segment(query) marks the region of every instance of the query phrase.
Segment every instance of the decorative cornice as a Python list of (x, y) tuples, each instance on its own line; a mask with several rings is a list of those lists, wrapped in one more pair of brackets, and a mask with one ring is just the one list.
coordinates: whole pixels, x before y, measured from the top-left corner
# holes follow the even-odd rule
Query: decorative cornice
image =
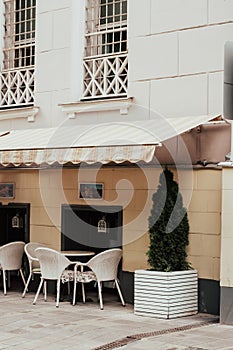
[(27, 118), (28, 123), (29, 122), (33, 122), (35, 121), (35, 117), (39, 111), (39, 107), (32, 106), (32, 107), (15, 108), (9, 109), (4, 109), (0, 110), (0, 120), (14, 119), (23, 118)]
[(110, 111), (119, 110), (120, 114), (124, 115), (128, 114), (128, 110), (131, 106), (133, 103), (133, 99), (134, 98), (131, 97), (127, 98), (112, 99), (100, 100), (89, 100), (77, 102), (68, 103), (60, 104), (58, 105), (60, 106), (62, 111), (66, 113), (70, 120), (76, 118), (76, 114), (93, 112), (104, 111)]

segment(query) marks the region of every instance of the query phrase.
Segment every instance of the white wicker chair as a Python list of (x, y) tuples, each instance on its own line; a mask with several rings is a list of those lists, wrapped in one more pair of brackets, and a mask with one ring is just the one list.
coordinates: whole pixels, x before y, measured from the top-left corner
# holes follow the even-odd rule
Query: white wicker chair
[[(105, 281), (114, 281), (116, 286), (123, 306), (125, 306), (125, 304), (120, 288), (117, 276), (118, 266), (122, 256), (122, 250), (118, 248), (114, 248), (105, 251), (98, 254), (92, 258), (86, 263), (77, 262), (75, 266), (74, 273), (75, 278), (74, 283), (73, 301), (73, 305), (75, 305), (76, 293), (76, 285), (79, 281), (82, 285), (82, 291), (83, 301), (85, 304), (85, 295), (84, 284), (92, 281), (96, 281), (98, 286), (98, 292), (100, 304), (100, 309), (103, 310), (103, 303), (101, 283)], [(84, 267), (88, 267), (90, 270), (84, 272)], [(81, 267), (81, 271), (78, 270), (79, 265)]]
[(44, 293), (44, 300), (47, 301), (46, 280), (57, 280), (57, 286), (56, 307), (60, 306), (59, 305), (60, 291), (60, 285), (61, 279), (66, 282), (66, 279), (63, 279), (63, 273), (69, 275), (71, 280), (73, 279), (73, 271), (65, 270), (68, 266), (72, 264), (76, 264), (76, 262), (72, 262), (58, 251), (48, 248), (40, 247), (35, 250), (36, 255), (39, 261), (41, 270), (41, 280), (33, 302), (34, 306), (35, 305), (43, 283), (45, 284)]
[(26, 284), (24, 276), (22, 269), (22, 258), (24, 253), (24, 249), (25, 243), (20, 241), (16, 241), (18, 242), (12, 242), (4, 245), (0, 247), (0, 269), (2, 270), (3, 276), (3, 281), (4, 295), (8, 294), (7, 293), (6, 288), (6, 271), (19, 271), (23, 281), (25, 287)]
[(45, 247), (43, 244), (35, 242), (30, 242), (26, 244), (24, 248), (25, 253), (28, 259), (29, 267), (29, 275), (24, 290), (22, 294), (22, 297), (25, 297), (25, 295), (28, 289), (29, 284), (35, 273), (36, 274), (41, 274), (40, 266), (38, 258), (36, 256), (35, 249), (39, 248), (40, 247)]

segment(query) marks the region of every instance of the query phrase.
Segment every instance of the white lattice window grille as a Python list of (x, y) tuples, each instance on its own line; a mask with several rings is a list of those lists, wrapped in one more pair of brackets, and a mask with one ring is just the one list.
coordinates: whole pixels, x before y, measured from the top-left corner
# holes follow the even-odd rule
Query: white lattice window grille
[(84, 63), (84, 93), (83, 98), (121, 97), (127, 95), (128, 73), (127, 37), (127, 0), (86, 0), (86, 41)]
[(1, 89), (0, 108), (12, 107), (19, 107), (33, 105), (34, 101), (34, 74), (35, 52), (35, 27), (36, 5), (36, 0), (4, 0), (5, 9), (4, 14), (5, 19), (4, 30), (3, 66), (0, 77)]

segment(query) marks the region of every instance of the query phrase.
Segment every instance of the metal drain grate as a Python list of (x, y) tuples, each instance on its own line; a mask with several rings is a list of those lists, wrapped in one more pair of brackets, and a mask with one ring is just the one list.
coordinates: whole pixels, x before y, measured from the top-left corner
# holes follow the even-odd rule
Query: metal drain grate
[[(171, 333), (184, 331), (209, 325), (214, 323), (218, 323), (220, 321), (216, 319), (217, 320), (206, 321), (200, 322), (196, 324), (183, 326), (179, 327), (165, 329), (151, 332), (135, 334), (136, 335), (131, 335), (113, 342), (106, 344), (103, 345), (93, 349), (91, 350), (105, 350), (116, 349), (126, 345), (129, 343), (140, 340), (141, 339), (149, 337), (162, 335)], [(189, 348), (192, 349), (196, 349), (200, 350), (197, 348)]]

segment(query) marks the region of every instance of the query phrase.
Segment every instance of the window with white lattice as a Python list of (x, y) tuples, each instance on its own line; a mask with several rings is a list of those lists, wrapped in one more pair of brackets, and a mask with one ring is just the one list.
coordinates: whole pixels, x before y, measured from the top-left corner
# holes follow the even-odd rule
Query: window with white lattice
[(35, 51), (35, 28), (36, 6), (36, 0), (3, 0), (4, 4), (4, 37), (3, 62), (1, 76), (1, 92), (0, 107), (16, 107), (32, 105), (34, 102), (34, 73)]
[(83, 98), (92, 98), (115, 97), (126, 96), (128, 79), (127, 75), (128, 71), (127, 40), (127, 0), (86, 0), (86, 39), (84, 63), (84, 93)]

